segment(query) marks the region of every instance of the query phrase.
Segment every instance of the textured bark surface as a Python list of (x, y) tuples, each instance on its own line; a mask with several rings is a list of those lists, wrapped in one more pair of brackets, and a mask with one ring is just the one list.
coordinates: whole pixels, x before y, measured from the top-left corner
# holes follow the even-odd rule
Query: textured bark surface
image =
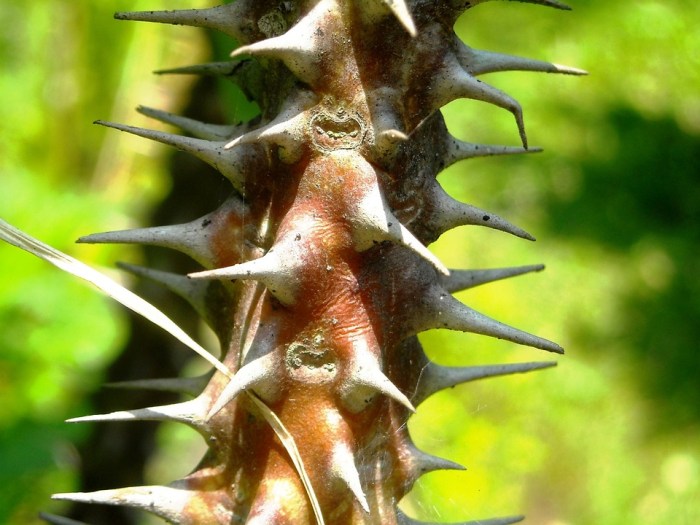
[[(425, 246), (447, 231), (461, 225), (481, 225), (531, 240), (531, 235), (492, 213), (451, 199), (435, 179), (442, 169), (465, 158), (529, 152), (520, 105), (509, 96), (476, 78), (482, 73), (514, 69), (578, 74), (582, 71), (538, 61), (469, 49), (451, 29), (461, 13), (485, 1), (379, 0), (240, 0), (218, 7), (200, 10), (117, 14), (117, 18), (193, 25), (220, 30), (242, 44), (228, 62), (196, 66), (194, 73), (224, 75), (235, 80), (262, 107), (259, 119), (237, 126), (210, 125), (143, 107), (143, 113), (180, 127), (188, 137), (109, 123), (105, 125), (175, 146), (211, 164), (231, 182), (232, 192), (219, 208), (189, 223), (91, 235), (84, 242), (136, 243), (174, 248), (199, 262), (204, 270), (187, 276), (131, 266), (133, 272), (162, 283), (184, 296), (216, 333), (221, 343), (223, 367), (201, 379), (174, 379), (169, 385), (193, 396), (178, 404), (80, 418), (85, 421), (175, 420), (195, 428), (208, 443), (208, 452), (189, 476), (162, 486), (143, 486), (55, 496), (60, 499), (140, 508), (177, 524), (414, 524), (396, 505), (425, 472), (462, 467), (419, 451), (412, 443), (405, 424), (417, 405), (434, 392), (474, 379), (543, 368), (552, 363), (449, 368), (430, 362), (415, 335), (433, 327), (469, 331), (561, 354), (559, 345), (485, 317), (453, 298), (451, 292), (540, 269), (536, 266), (488, 270), (448, 270)], [(512, 112), (522, 140), (522, 147), (470, 144), (455, 139), (447, 131), (439, 108), (456, 98), (472, 98)], [(531, 0), (531, 4), (566, 8), (552, 0)], [(513, 523), (520, 518), (507, 518), (487, 523)]]

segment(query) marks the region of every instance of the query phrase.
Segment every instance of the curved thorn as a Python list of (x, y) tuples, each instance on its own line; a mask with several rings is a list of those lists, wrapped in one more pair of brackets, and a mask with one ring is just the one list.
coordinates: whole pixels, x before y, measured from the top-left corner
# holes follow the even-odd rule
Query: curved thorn
[(435, 75), (430, 90), (430, 107), (436, 110), (448, 103), (459, 98), (466, 98), (485, 102), (509, 111), (515, 119), (524, 149), (528, 149), (528, 143), (520, 104), (513, 98), (504, 92), (474, 77), (465, 70), (454, 55), (450, 55), (441, 69)]

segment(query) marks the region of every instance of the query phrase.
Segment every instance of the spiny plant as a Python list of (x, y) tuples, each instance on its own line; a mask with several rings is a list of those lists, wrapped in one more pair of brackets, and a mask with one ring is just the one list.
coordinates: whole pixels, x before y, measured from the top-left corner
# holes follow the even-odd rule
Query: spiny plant
[[(166, 485), (119, 488), (89, 493), (56, 494), (55, 499), (133, 507), (149, 511), (174, 524), (418, 524), (396, 507), (422, 473), (462, 467), (418, 450), (405, 425), (418, 404), (437, 391), (476, 379), (546, 368), (552, 362), (449, 368), (430, 361), (415, 336), (424, 330), (444, 328), (486, 335), (561, 354), (559, 345), (496, 321), (455, 300), (451, 293), (543, 268), (531, 266), (482, 270), (449, 270), (425, 247), (451, 228), (464, 225), (484, 226), (532, 240), (529, 234), (495, 214), (450, 198), (435, 179), (443, 169), (463, 159), (538, 151), (528, 146), (520, 104), (508, 95), (477, 78), (484, 73), (512, 70), (581, 74), (581, 70), (467, 47), (452, 29), (460, 14), (489, 0), (240, 0), (219, 7), (176, 11), (118, 13), (115, 18), (195, 26), (219, 30), (241, 44), (228, 60), (174, 71), (232, 78), (260, 108), (260, 116), (247, 123), (227, 126), (199, 122), (151, 108), (140, 108), (144, 114), (182, 129), (186, 136), (103, 122), (107, 126), (170, 145), (190, 153), (216, 168), (232, 183), (231, 193), (215, 211), (188, 223), (90, 235), (80, 240), (89, 243), (133, 243), (171, 248), (187, 254), (204, 268), (187, 276), (128, 265), (127, 270), (162, 283), (187, 299), (218, 336), (222, 358), (214, 358), (153, 307), (74, 261), (7, 226), (2, 237), (88, 279), (159, 324), (208, 359), (214, 369), (204, 377), (139, 382), (141, 388), (173, 388), (193, 397), (177, 404), (78, 418), (73, 421), (163, 420), (180, 422), (197, 429), (209, 450), (189, 476)], [(468, 144), (449, 135), (439, 108), (458, 98), (476, 99), (509, 111), (515, 119), (523, 147)], [(527, 3), (568, 10), (556, 0), (521, 0)], [(493, 525), (520, 522), (522, 516), (482, 521)]]

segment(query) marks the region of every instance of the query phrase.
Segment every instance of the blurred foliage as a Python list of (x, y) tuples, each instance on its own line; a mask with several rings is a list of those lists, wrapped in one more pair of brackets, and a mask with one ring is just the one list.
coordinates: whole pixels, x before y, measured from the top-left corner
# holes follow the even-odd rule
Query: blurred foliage
[[(483, 78), (515, 96), (523, 105), (531, 143), (545, 147), (545, 154), (462, 163), (440, 176), (443, 183), (456, 197), (497, 212), (524, 226), (540, 239), (535, 245), (522, 246), (522, 241), (499, 238), (499, 233), (463, 229), (443, 237), (435, 248), (450, 265), (478, 267), (546, 262), (546, 273), (465, 293), (464, 300), (479, 310), (562, 343), (568, 351), (556, 370), (464, 386), (430, 401), (410, 424), (417, 441), (434, 453), (462, 462), (470, 469), (465, 473), (433, 473), (417, 483), (418, 502), (411, 509), (424, 518), (458, 519), (524, 513), (532, 523), (551, 525), (700, 523), (700, 339), (698, 290), (700, 188), (698, 184), (700, 147), (700, 32), (700, 5), (678, 2), (579, 1), (573, 3), (574, 13), (550, 13), (531, 6), (493, 2), (462, 16), (457, 29), (471, 46), (551, 60), (588, 69), (589, 78), (569, 78), (521, 73), (495, 74)], [(423, 338), (435, 359), (452, 364), (537, 359), (533, 352), (477, 337), (434, 332)], [(457, 101), (445, 110), (451, 131), (465, 140), (513, 143), (518, 137), (509, 114), (468, 101)], [(439, 436), (448, 428), (447, 442)]]
[[(523, 513), (540, 525), (700, 524), (700, 283), (700, 190), (697, 167), (700, 163), (700, 5), (683, 1), (572, 0), (573, 14), (514, 2), (492, 2), (472, 10), (457, 23), (458, 33), (473, 47), (542, 58), (588, 69), (590, 77), (574, 78), (506, 72), (483, 77), (522, 102), (531, 144), (545, 146), (545, 154), (461, 162), (439, 177), (452, 196), (506, 216), (541, 239), (534, 245), (487, 229), (462, 228), (442, 236), (434, 248), (450, 267), (490, 267), (545, 262), (548, 271), (459, 294), (471, 307), (563, 344), (568, 351), (556, 369), (462, 386), (429, 399), (409, 424), (420, 447), (468, 466), (467, 472), (439, 472), (424, 476), (402, 506), (421, 519), (453, 521)], [(137, 260), (139, 253), (122, 248), (72, 246), (68, 243), (84, 233), (132, 226), (169, 188), (163, 162), (167, 149), (88, 125), (96, 117), (146, 125), (131, 109), (136, 103), (177, 111), (189, 79), (152, 77), (151, 69), (198, 62), (207, 50), (200, 33), (190, 29), (113, 22), (113, 10), (193, 7), (189, 0), (125, 0), (87, 3), (64, 0), (37, 0), (30, 3), (1, 2), (0, 75), (0, 216), (53, 245), (95, 265), (111, 265), (115, 258)], [(76, 454), (71, 444), (83, 436), (86, 428), (61, 424), (65, 418), (90, 412), (85, 397), (99, 386), (103, 372), (125, 338), (122, 313), (91, 290), (26, 255), (0, 245), (0, 523), (32, 524), (39, 509), (56, 510), (48, 495), (75, 489)], [(442, 364), (458, 365), (543, 359), (537, 351), (482, 337), (436, 331), (423, 335), (428, 354)], [(455, 101), (444, 110), (451, 131), (463, 140), (512, 144), (517, 142), (516, 128), (507, 112), (472, 101)], [(152, 481), (160, 483), (182, 448), (183, 435), (165, 426), (162, 433), (163, 454), (155, 460)], [(250, 108), (234, 108), (232, 117), (241, 118)]]
[[(114, 9), (185, 7), (186, 2), (132, 0), (116, 2), (78, 2), (63, 0), (0, 3), (0, 21), (4, 29), (0, 37), (0, 190), (0, 216), (37, 237), (94, 265), (112, 266), (116, 257), (129, 258), (130, 250), (71, 245), (74, 240), (84, 234), (138, 224), (141, 214), (163, 195), (169, 182), (162, 163), (164, 150), (90, 124), (98, 118), (144, 123), (131, 109), (137, 102), (176, 110), (179, 94), (188, 87), (186, 78), (167, 81), (148, 74), (156, 66), (172, 61), (198, 60), (204, 51), (199, 32), (172, 31), (115, 22), (112, 17)], [(61, 507), (50, 502), (50, 493), (76, 490), (75, 472), (80, 460), (72, 444), (87, 434), (88, 427), (65, 425), (64, 419), (89, 412), (86, 397), (101, 384), (104, 370), (127, 337), (122, 312), (99, 294), (45, 263), (2, 243), (0, 250), (0, 485), (0, 523), (17, 524), (37, 523), (37, 511)]]

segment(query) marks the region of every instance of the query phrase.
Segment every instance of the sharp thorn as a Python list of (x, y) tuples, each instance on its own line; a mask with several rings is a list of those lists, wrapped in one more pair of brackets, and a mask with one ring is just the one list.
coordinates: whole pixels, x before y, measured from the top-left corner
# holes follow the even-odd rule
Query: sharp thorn
[(535, 362), (508, 364), (461, 367), (446, 367), (430, 361), (421, 371), (420, 377), (416, 387), (416, 390), (411, 398), (416, 405), (420, 405), (423, 401), (435, 393), (462, 384), (481, 379), (516, 374), (545, 369), (556, 366), (557, 362)]
[(505, 232), (526, 240), (532, 241), (536, 240), (532, 235), (499, 216), (468, 204), (457, 201), (445, 193), (441, 186), (436, 181), (427, 195), (432, 202), (433, 213), (429, 220), (433, 223), (434, 230), (441, 234), (456, 227), (466, 225), (477, 225)]
[(209, 373), (198, 377), (178, 378), (147, 379), (107, 383), (103, 386), (110, 388), (133, 390), (149, 390), (180, 393), (194, 396), (198, 396), (203, 390), (213, 374)]
[(521, 106), (516, 100), (500, 90), (475, 78), (465, 70), (453, 54), (444, 65), (442, 70), (437, 72), (430, 88), (430, 100), (429, 104), (432, 109), (436, 110), (450, 102), (459, 98), (466, 98), (483, 101), (509, 111), (515, 119), (524, 149), (529, 149), (523, 118)]
[(237, 126), (219, 125), (204, 123), (199, 121), (160, 110), (143, 106), (138, 106), (137, 111), (141, 114), (162, 122), (178, 127), (184, 131), (191, 134), (197, 138), (212, 141), (230, 141), (237, 131)]
[(503, 268), (476, 270), (451, 270), (449, 276), (440, 276), (440, 283), (448, 292), (453, 293), (496, 281), (533, 272), (539, 272), (544, 270), (545, 266), (541, 264), (524, 266)]
[(247, 280), (256, 280), (262, 282), (279, 301), (286, 305), (291, 305), (296, 301), (298, 277), (298, 266), (303, 259), (303, 255), (295, 252), (299, 251), (294, 249), (294, 244), (290, 250), (282, 242), (283, 246), (277, 245), (273, 246), (263, 257), (227, 267), (192, 273), (187, 276), (194, 280), (205, 279), (230, 280), (234, 279)]
[(477, 50), (460, 43), (460, 52), (459, 59), (464, 69), (474, 76), (493, 72), (512, 71), (526, 71), (563, 74), (579, 76), (588, 74), (585, 70), (534, 59), (482, 50)]
[(409, 440), (408, 447), (407, 461), (412, 473), (413, 478), (416, 479), (425, 474), (439, 470), (452, 470), (463, 471), (467, 469), (464, 466), (452, 461), (429, 454), (419, 449)]
[(417, 30), (408, 6), (404, 0), (382, 0), (385, 5), (390, 9), (409, 34), (414, 38), (417, 34)]
[(99, 422), (134, 421), (176, 421), (189, 425), (205, 434), (208, 434), (208, 428), (205, 422), (205, 410), (202, 402), (198, 397), (192, 400), (176, 404), (124, 411), (119, 411), (106, 414), (95, 415), (72, 418), (66, 421), (70, 423)]
[(160, 70), (157, 70), (153, 73), (160, 75), (168, 74), (177, 75), (190, 75), (213, 76), (225, 77), (229, 78), (235, 75), (236, 71), (245, 60), (227, 60), (229, 61), (213, 62), (179, 67)]
[(364, 511), (368, 514), (370, 513), (369, 505), (361, 483), (360, 477), (354, 459), (352, 452), (347, 446), (339, 444), (335, 446), (332, 455), (332, 470), (335, 475), (345, 483), (357, 500)]
[(206, 300), (208, 292), (208, 283), (194, 281), (183, 275), (153, 269), (121, 262), (117, 262), (117, 266), (124, 270), (136, 275), (153, 281), (164, 286), (187, 301), (201, 315), (206, 318), (207, 312)]
[(237, 187), (241, 187), (245, 181), (240, 162), (243, 153), (230, 153), (226, 151), (226, 141), (213, 141), (179, 135), (98, 120), (95, 123), (165, 144), (187, 152), (213, 167), (232, 182)]
[(447, 142), (447, 149), (445, 157), (445, 167), (450, 166), (459, 161), (472, 158), (495, 156), (499, 156), (525, 154), (542, 152), (542, 148), (536, 147), (531, 147), (526, 149), (522, 147), (514, 147), (498, 145), (479, 144), (464, 142), (448, 135)]
[(192, 26), (217, 30), (240, 41), (245, 41), (245, 33), (242, 28), (245, 19), (242, 15), (245, 8), (242, 2), (232, 3), (210, 8), (160, 11), (119, 12), (114, 15), (115, 19), (121, 20), (155, 22), (167, 24)]
[(424, 245), (393, 215), (378, 186), (374, 186), (369, 191), (358, 207), (357, 220), (354, 237), (355, 235), (356, 250), (361, 251), (368, 249), (378, 242), (390, 241), (409, 248), (428, 261), (442, 274), (448, 275), (449, 271), (439, 259)]
[(555, 343), (520, 330), (495, 320), (476, 311), (461, 303), (449, 294), (436, 291), (425, 299), (425, 309), (422, 314), (422, 319), (418, 319), (418, 332), (433, 328), (445, 328), (484, 335), (560, 354), (564, 353), (563, 349)]
[(206, 416), (206, 420), (211, 419), (242, 392), (248, 389), (253, 389), (269, 381), (274, 380), (274, 375), (276, 370), (277, 358), (275, 352), (271, 352), (249, 362), (240, 368), (226, 386)]
[(411, 402), (378, 367), (372, 364), (365, 363), (353, 373), (352, 381), (357, 385), (364, 387), (369, 387), (392, 399), (407, 408), (410, 412), (414, 413), (417, 411)]
[(130, 507), (148, 511), (174, 523), (181, 523), (183, 509), (190, 503), (193, 496), (193, 492), (184, 488), (176, 488), (173, 483), (171, 487), (159, 486), (152, 486), (132, 487), (84, 493), (61, 493), (53, 495), (51, 499), (84, 503), (101, 504)]
[(296, 24), (283, 34), (255, 42), (237, 49), (231, 54), (232, 58), (239, 57), (244, 55), (268, 57), (281, 60), (297, 78), (314, 87), (320, 77), (319, 57), (323, 55), (327, 40), (322, 38), (322, 33), (318, 32), (319, 25), (323, 25), (325, 31), (331, 33), (337, 29), (337, 24), (333, 22), (334, 14), (327, 7), (326, 2), (318, 2), (311, 10), (298, 20)]
[(204, 216), (187, 223), (173, 225), (107, 232), (88, 235), (78, 239), (77, 243), (107, 243), (152, 245), (176, 250), (186, 254), (205, 267), (211, 268), (217, 261), (219, 257), (212, 251), (211, 240), (212, 230), (216, 230), (222, 239), (233, 244), (232, 253), (226, 254), (231, 257), (241, 255), (233, 250), (238, 246), (235, 242), (240, 231), (240, 226), (249, 209), (239, 196), (232, 194), (218, 209)]

